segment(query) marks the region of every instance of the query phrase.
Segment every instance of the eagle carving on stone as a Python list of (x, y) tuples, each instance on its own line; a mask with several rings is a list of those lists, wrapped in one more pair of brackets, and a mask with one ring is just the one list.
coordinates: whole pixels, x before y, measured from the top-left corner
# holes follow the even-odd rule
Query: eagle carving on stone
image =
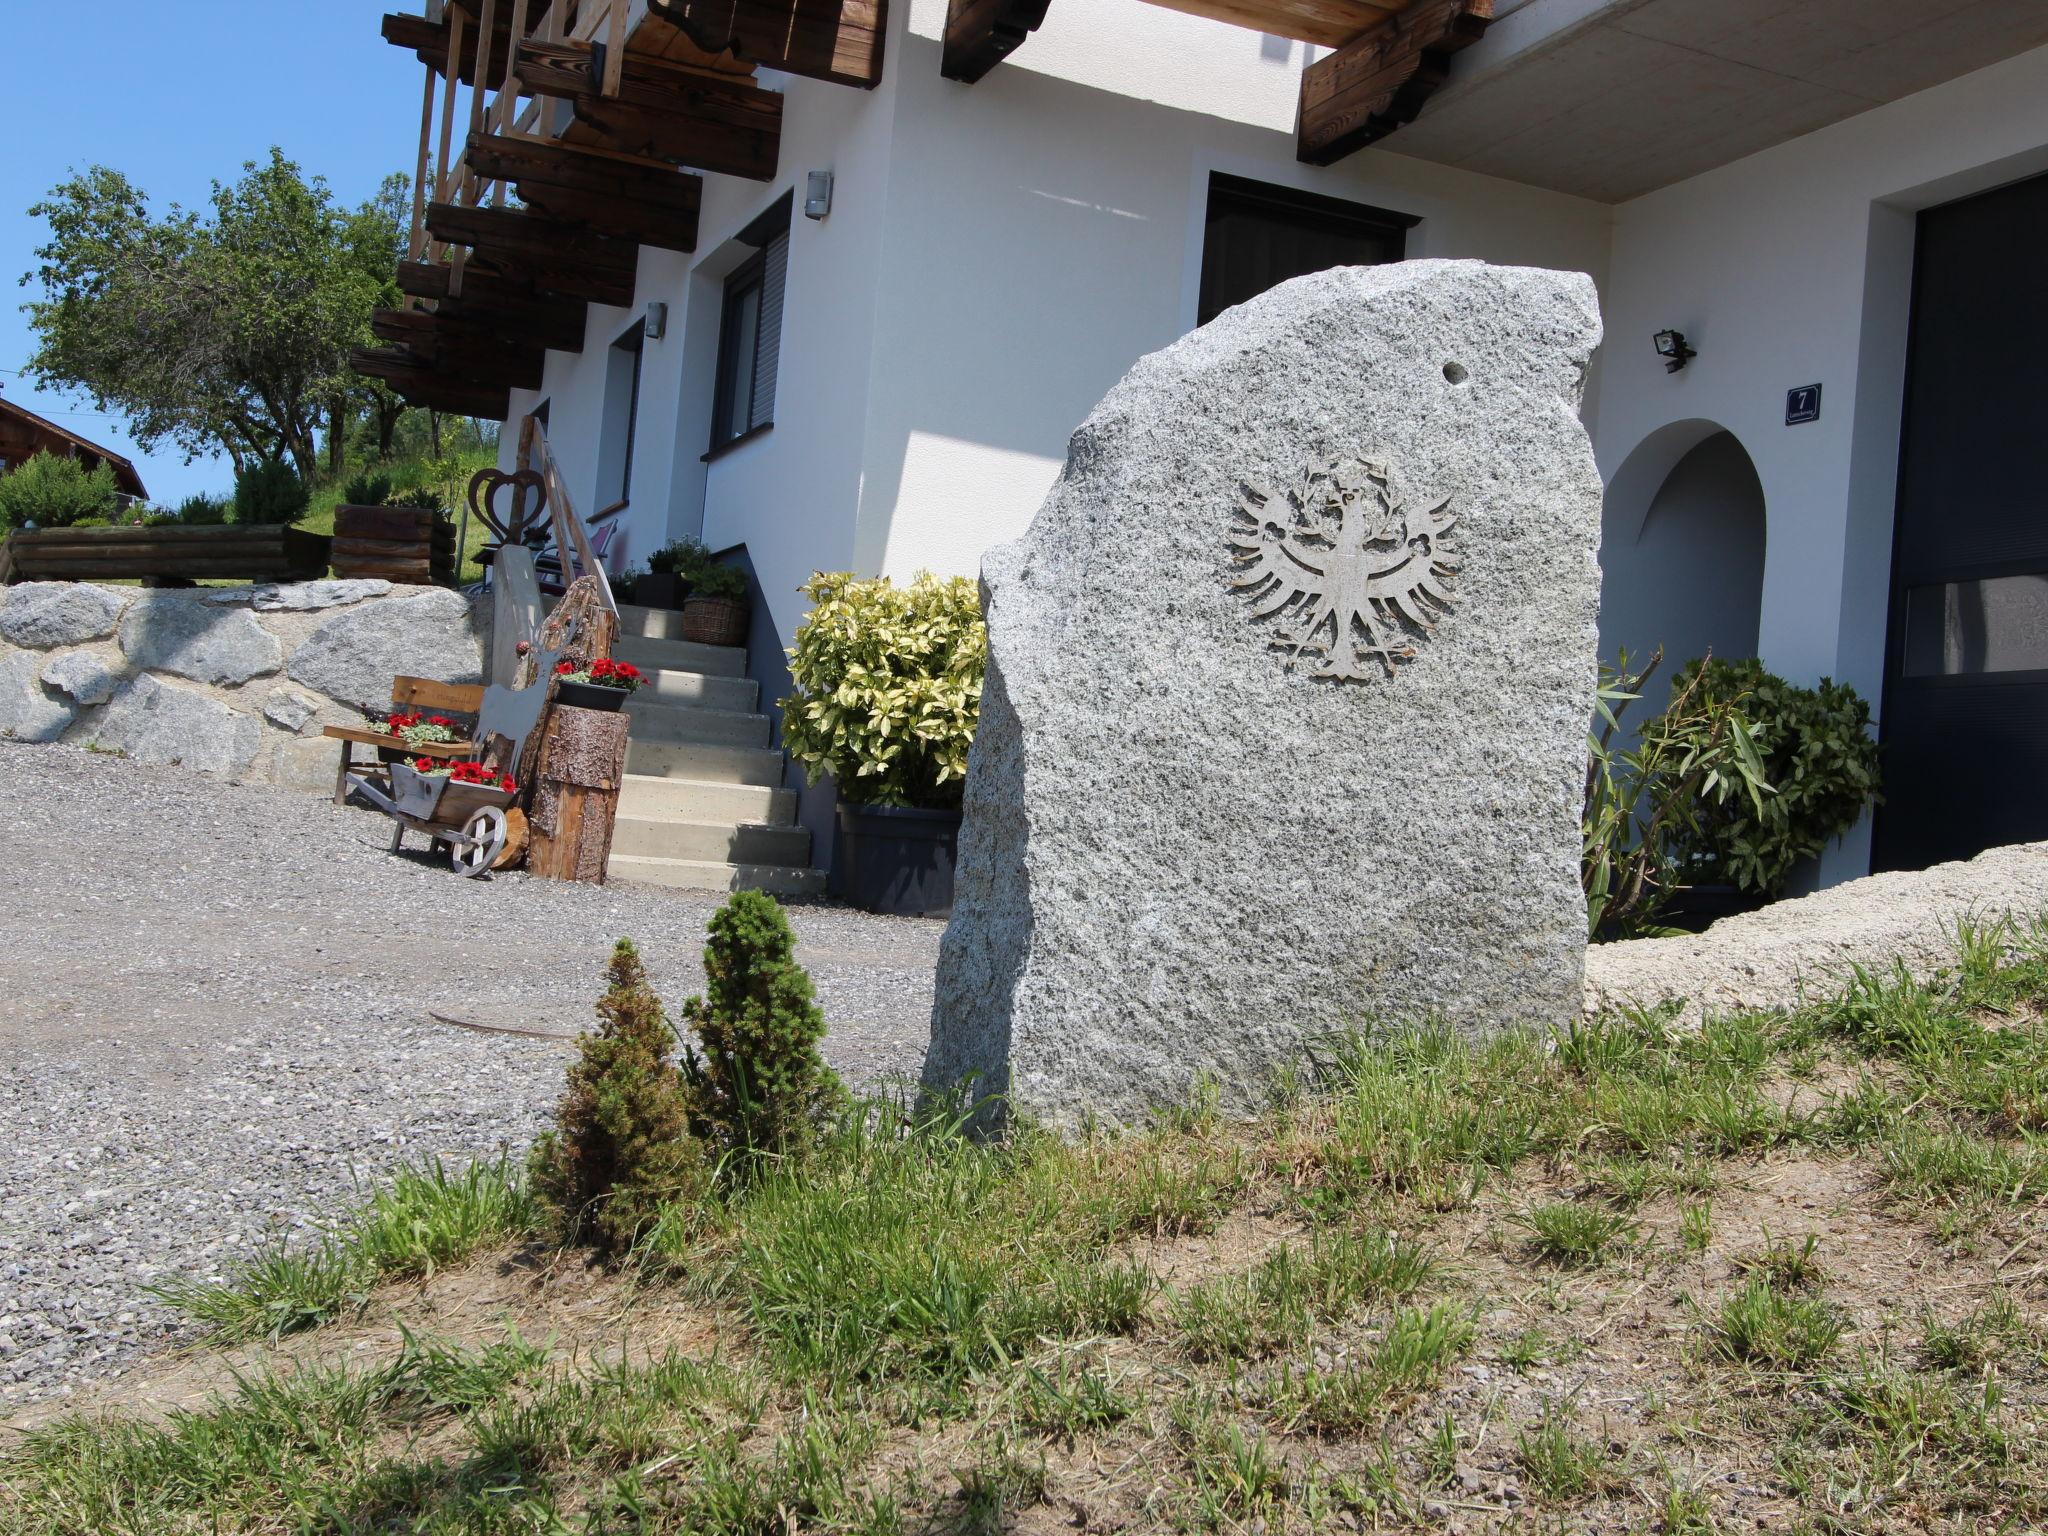
[(1448, 584), (1461, 559), (1442, 542), (1457, 521), (1447, 497), (1419, 511), (1406, 507), (1394, 497), (1388, 464), (1354, 457), (1305, 470), (1281, 490), (1244, 485), (1230, 533), (1228, 585), (1250, 602), (1250, 617), (1272, 625), (1271, 647), (1287, 653), (1289, 667), (1313, 661), (1312, 676), (1332, 680), (1364, 680), (1375, 662), (1389, 675), (1418, 654), (1415, 639), (1430, 635), (1455, 597)]

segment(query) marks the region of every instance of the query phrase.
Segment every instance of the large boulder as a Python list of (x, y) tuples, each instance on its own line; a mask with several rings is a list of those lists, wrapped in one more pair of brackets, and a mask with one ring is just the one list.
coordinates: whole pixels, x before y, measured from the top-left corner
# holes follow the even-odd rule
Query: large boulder
[(248, 768), (262, 742), (262, 722), (202, 693), (143, 676), (129, 683), (91, 725), (91, 743), (107, 750), (118, 750), (144, 763), (171, 764), (223, 775), (240, 773)]
[(1440, 1017), (1466, 1032), (1565, 1021), (1578, 1012), (1587, 925), (1577, 870), (1585, 735), (1594, 705), (1601, 485), (1577, 406), (1600, 326), (1593, 284), (1583, 275), (1424, 261), (1331, 271), (1287, 283), (1138, 363), (1073, 436), (1065, 472), (1024, 537), (987, 555), (982, 580), (991, 654), (960, 842), (956, 909), (941, 949), (927, 1081), (937, 1089), (971, 1080), (1032, 1119), (1069, 1126), (1091, 1116), (1130, 1122), (1183, 1100), (1201, 1074), (1213, 1075), (1233, 1109), (1261, 1104), (1276, 1073), (1311, 1060), (1333, 1037), (1380, 1022)]
[(82, 644), (112, 634), (125, 600), (124, 594), (87, 584), (63, 582), (26, 583), (0, 590), (0, 637), (15, 645), (38, 649)]
[(96, 706), (110, 700), (124, 679), (101, 655), (91, 651), (71, 651), (51, 658), (41, 671), (41, 682), (66, 692), (79, 706)]
[(55, 742), (73, 722), (78, 709), (63, 694), (45, 685), (41, 677), (43, 657), (17, 650), (0, 658), (0, 738), (32, 743)]
[(438, 588), (342, 610), (323, 622), (293, 655), (287, 670), (291, 679), (360, 710), (388, 708), (393, 676), (412, 675), (448, 682), (481, 683), (481, 653), (468, 602), (455, 592)]
[(142, 594), (129, 606), (120, 623), (120, 648), (137, 669), (170, 673), (208, 684), (233, 685), (277, 671), (284, 662), (283, 645), (247, 611), (225, 609), (206, 603), (198, 592), (153, 591)]

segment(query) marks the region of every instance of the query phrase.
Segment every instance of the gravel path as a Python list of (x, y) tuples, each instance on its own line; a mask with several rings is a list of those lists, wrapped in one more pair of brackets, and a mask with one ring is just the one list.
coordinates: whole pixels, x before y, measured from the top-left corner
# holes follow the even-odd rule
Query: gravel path
[[(588, 1020), (612, 941), (634, 937), (672, 1010), (700, 983), (704, 924), (718, 897), (636, 886), (569, 886), (512, 875), (471, 883), (423, 853), (392, 857), (386, 819), (294, 793), (237, 786), (63, 748), (0, 744), (0, 1051), (0, 1142), (10, 1149), (0, 1187), (0, 1408), (62, 1393), (180, 1335), (173, 1317), (142, 1289), (164, 1274), (213, 1275), (224, 1260), (330, 1217), (362, 1180), (432, 1154), (461, 1157), (527, 1144), (557, 1097), (570, 1048), (558, 1041), (467, 1030), (431, 1020), (429, 1009), (499, 1026), (574, 1032)], [(809, 906), (791, 914), (831, 1026), (826, 1054), (853, 1081), (914, 1075), (922, 1059), (940, 925)]]

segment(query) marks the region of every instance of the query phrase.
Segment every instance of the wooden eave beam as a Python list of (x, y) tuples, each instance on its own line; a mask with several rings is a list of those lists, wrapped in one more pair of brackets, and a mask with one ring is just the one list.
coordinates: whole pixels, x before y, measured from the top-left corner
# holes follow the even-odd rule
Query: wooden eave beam
[[(390, 12), (382, 18), (381, 31), (386, 42), (414, 53), (420, 62), (441, 75), (446, 73), (452, 19), (446, 17), (438, 23), (428, 21), (422, 16)], [(501, 10), (502, 19), (493, 29), (486, 73), (486, 89), (497, 90), (503, 85), (511, 38), (508, 14)], [(472, 86), (476, 83), (476, 40), (478, 23), (472, 15), (466, 22), (463, 46), (456, 64), (456, 75), (462, 84)], [(535, 6), (532, 11), (536, 19), (542, 7)]]
[(713, 74), (637, 55), (627, 56), (616, 94), (606, 95), (599, 86), (594, 49), (588, 44), (528, 42), (517, 51), (521, 86), (532, 94), (570, 102), (579, 128), (597, 135), (603, 147), (628, 155), (663, 159), (707, 171), (760, 180), (773, 179), (777, 169), (784, 97), (762, 89), (748, 77)]
[(679, 29), (703, 50), (783, 72), (870, 89), (881, 82), (887, 21), (886, 0), (648, 0), (649, 14)]
[(351, 368), (362, 376), (380, 379), (413, 404), (445, 413), (503, 421), (510, 415), (509, 390), (503, 386), (453, 379), (423, 367), (407, 353), (383, 349), (356, 349), (351, 355)]
[(549, 141), (503, 136), (473, 136), (466, 150), (466, 163), (480, 178), (513, 182), (524, 205), (542, 215), (624, 240), (687, 253), (696, 250), (702, 179), (666, 165), (625, 159)]
[(473, 207), (436, 202), (428, 206), (426, 221), (430, 234), (448, 244), (470, 246), (478, 257), (507, 276), (516, 275), (536, 288), (616, 306), (632, 302), (637, 265), (637, 247), (631, 242), (614, 239), (567, 222), (509, 208)]
[(1406, 9), (1385, 17), (1334, 53), (1305, 68), (1301, 81), (1297, 126), (1297, 158), (1305, 163), (1327, 166), (1384, 137), (1415, 118), (1447, 76), (1452, 55), (1482, 38), (1492, 16), (1493, 0), (1418, 0)]
[(515, 387), (538, 388), (544, 374), (545, 350), (526, 337), (512, 336), (485, 321), (425, 310), (380, 310), (373, 313), (372, 332), (381, 340), (397, 343), (430, 367), (497, 379)]
[(968, 84), (978, 81), (1044, 22), (1050, 0), (949, 0), (940, 72), (944, 78)]

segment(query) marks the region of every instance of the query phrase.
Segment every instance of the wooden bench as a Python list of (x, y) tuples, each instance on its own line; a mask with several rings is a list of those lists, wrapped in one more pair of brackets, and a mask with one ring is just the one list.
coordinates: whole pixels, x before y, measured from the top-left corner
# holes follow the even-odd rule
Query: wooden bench
[[(417, 756), (445, 760), (467, 760), (475, 754), (476, 742), (464, 739), (412, 746), (386, 732), (360, 727), (329, 726), (323, 728), (323, 736), (340, 742), (340, 763), (336, 780), (335, 805), (346, 805), (349, 789), (348, 775), (356, 766), (353, 749), (358, 743), (378, 748), (378, 762)], [(408, 711), (476, 716), (481, 709), (484, 690), (481, 685), (455, 684), (402, 675), (393, 679), (391, 702), (393, 713)]]

